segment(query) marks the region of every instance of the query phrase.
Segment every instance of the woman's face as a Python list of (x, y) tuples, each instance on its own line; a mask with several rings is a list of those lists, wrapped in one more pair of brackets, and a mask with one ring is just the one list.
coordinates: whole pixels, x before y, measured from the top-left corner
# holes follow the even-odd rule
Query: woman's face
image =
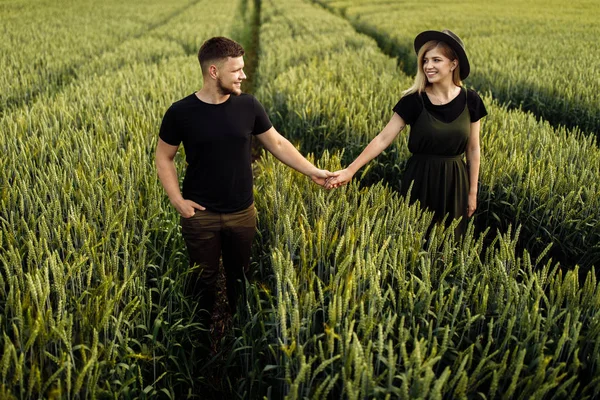
[(426, 52), (423, 59), (423, 70), (427, 78), (429, 83), (439, 83), (447, 79), (452, 80), (452, 74), (457, 64), (457, 60), (451, 60), (442, 53), (439, 48), (435, 48)]

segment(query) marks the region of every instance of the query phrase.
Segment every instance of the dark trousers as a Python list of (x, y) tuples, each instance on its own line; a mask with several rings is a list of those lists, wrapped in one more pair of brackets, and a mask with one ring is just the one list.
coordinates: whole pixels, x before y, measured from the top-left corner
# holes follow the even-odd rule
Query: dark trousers
[(187, 249), (190, 261), (190, 267), (194, 267), (187, 280), (186, 289), (186, 294), (196, 299), (200, 310), (205, 310), (202, 319), (207, 325), (210, 323), (216, 295), (216, 284), (219, 268), (219, 261), (221, 256), (225, 272), (227, 297), (230, 310), (235, 313), (236, 304), (240, 294), (245, 294), (245, 277), (248, 272), (251, 252), (251, 247), (256, 230), (256, 208), (252, 205), (246, 209), (232, 213), (219, 213), (197, 210), (193, 217), (187, 218), (180, 217), (182, 233)]

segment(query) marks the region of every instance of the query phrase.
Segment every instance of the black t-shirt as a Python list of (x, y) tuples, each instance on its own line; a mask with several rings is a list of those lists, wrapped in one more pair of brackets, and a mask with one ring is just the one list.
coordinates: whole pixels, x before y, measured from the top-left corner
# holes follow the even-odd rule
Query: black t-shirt
[(437, 119), (447, 123), (451, 122), (459, 116), (464, 109), (466, 101), (469, 111), (471, 122), (475, 122), (487, 115), (487, 111), (483, 102), (475, 90), (468, 89), (466, 93), (463, 89), (460, 94), (447, 104), (441, 105), (433, 105), (424, 91), (420, 95), (416, 92), (402, 97), (393, 109), (405, 122), (406, 124), (411, 125), (415, 122), (422, 111), (424, 105), (428, 112)]
[(263, 106), (250, 94), (232, 95), (222, 104), (211, 104), (201, 101), (194, 93), (172, 104), (163, 117), (159, 136), (165, 142), (171, 145), (183, 144), (186, 156), (187, 165), (182, 192), (183, 198), (192, 200), (213, 212), (228, 213), (239, 211), (249, 207), (253, 202), (253, 182), (251, 164), (251, 135), (261, 134), (273, 127)]

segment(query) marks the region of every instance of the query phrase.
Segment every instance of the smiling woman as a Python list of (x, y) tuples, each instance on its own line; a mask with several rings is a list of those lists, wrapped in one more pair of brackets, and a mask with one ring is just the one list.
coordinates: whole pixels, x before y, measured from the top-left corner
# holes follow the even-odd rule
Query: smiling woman
[[(473, 215), (477, 206), (477, 185), (480, 161), (480, 147), (479, 143), (480, 119), (488, 114), (477, 92), (462, 88), (462, 80), (468, 78), (470, 66), (462, 41), (451, 31), (424, 31), (415, 38), (414, 46), (418, 56), (418, 67), (414, 84), (404, 92), (400, 100), (393, 109), (394, 114), (385, 128), (345, 170), (340, 171), (340, 175), (330, 181), (329, 186), (334, 187), (346, 184), (359, 169), (389, 146), (406, 124), (411, 126), (407, 147), (413, 155), (408, 161), (402, 180), (401, 193), (435, 213), (434, 224), (444, 221), (448, 225), (455, 219), (461, 219), (454, 233), (459, 237), (465, 233), (467, 219)], [(466, 155), (467, 163), (462, 159)]]
[[(429, 50), (423, 48), (421, 52), (426, 53), (420, 59), (422, 63), (422, 67), (429, 83), (442, 81), (445, 77), (449, 75), (451, 76), (458, 65), (457, 59), (450, 59), (452, 55), (448, 54), (450, 49), (446, 46), (439, 46), (434, 42), (429, 42), (434, 46)], [(440, 101), (440, 104), (448, 102), (448, 100), (444, 101), (440, 100), (436, 95), (436, 99)]]

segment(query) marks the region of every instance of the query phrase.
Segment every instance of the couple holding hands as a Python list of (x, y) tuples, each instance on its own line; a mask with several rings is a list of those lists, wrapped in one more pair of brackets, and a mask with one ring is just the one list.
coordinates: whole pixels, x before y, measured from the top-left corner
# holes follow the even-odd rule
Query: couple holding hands
[[(229, 307), (234, 311), (238, 295), (245, 293), (238, 285), (243, 282), (249, 267), (251, 248), (256, 228), (251, 161), (251, 137), (255, 136), (267, 150), (283, 163), (310, 177), (316, 183), (330, 189), (347, 184), (358, 170), (388, 147), (408, 123), (411, 127), (407, 145), (412, 155), (407, 163), (402, 182), (401, 193), (405, 195), (410, 191), (411, 201), (419, 200), (422, 206), (434, 212), (434, 221), (438, 222), (448, 215), (447, 223), (456, 218), (462, 218), (457, 230), (459, 235), (465, 231), (467, 218), (473, 214), (477, 205), (477, 185), (480, 161), (480, 119), (487, 114), (484, 104), (476, 92), (462, 87), (462, 81), (469, 75), (470, 67), (462, 40), (449, 30), (421, 32), (414, 40), (418, 66), (414, 84), (403, 93), (389, 122), (352, 163), (342, 170), (334, 172), (319, 169), (304, 158), (292, 144), (275, 130), (261, 104), (252, 96), (241, 92), (241, 83), (245, 78), (242, 45), (223, 37), (213, 37), (201, 46), (198, 56), (203, 76), (202, 89), (172, 104), (163, 116), (156, 153), (156, 162), (159, 178), (171, 202), (179, 213), (182, 233), (193, 269), (186, 285), (186, 294), (198, 299), (198, 308), (205, 311), (202, 318), (205, 326), (209, 325), (215, 300), (219, 261), (221, 257), (225, 271)], [(182, 191), (180, 191), (174, 159), (181, 142), (184, 146), (187, 165)]]

